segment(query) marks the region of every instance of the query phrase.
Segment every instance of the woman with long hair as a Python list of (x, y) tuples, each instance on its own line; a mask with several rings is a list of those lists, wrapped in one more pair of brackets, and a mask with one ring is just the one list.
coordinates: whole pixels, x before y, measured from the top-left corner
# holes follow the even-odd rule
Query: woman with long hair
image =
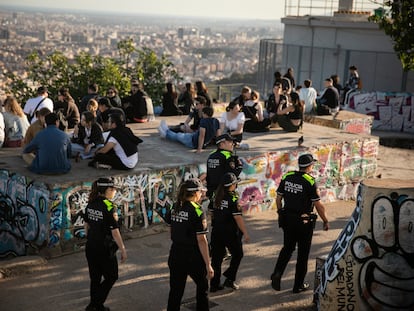
[(4, 102), (4, 110), (3, 114), (5, 127), (5, 138), (4, 147), (21, 147), (22, 145), (25, 134), (30, 125), (26, 116), (17, 99), (9, 95)]
[[(75, 126), (75, 125), (79, 123), (80, 119), (80, 115), (79, 110), (75, 102), (70, 93), (68, 88), (63, 87), (58, 90), (58, 100), (55, 105), (54, 110), (55, 113), (61, 112), (68, 123), (67, 128), (72, 130)], [(60, 127), (60, 129), (65, 130)]]
[(192, 83), (188, 82), (185, 84), (185, 88), (178, 98), (178, 103), (180, 108), (183, 113), (184, 114), (188, 114), (195, 108), (195, 104), (194, 101), (196, 97), (196, 93), (192, 84)]
[(211, 105), (211, 98), (209, 95), (208, 90), (204, 82), (200, 80), (195, 82), (196, 93), (197, 97), (203, 96), (206, 100), (206, 106), (210, 107)]
[(168, 262), (170, 273), (170, 288), (167, 311), (175, 311), (180, 310), (181, 301), (185, 288), (187, 276), (190, 276), (196, 284), (197, 288), (196, 293), (196, 298), (197, 310), (202, 311), (209, 310), (208, 297), (208, 280), (212, 278), (214, 274), (210, 261), (207, 237), (207, 220), (200, 204), (200, 201), (205, 190), (199, 179), (190, 179), (180, 184), (176, 202), (166, 216), (166, 222), (171, 226), (171, 235), (172, 245), (170, 251)]
[(182, 115), (183, 113), (178, 107), (178, 95), (176, 91), (175, 92), (175, 87), (171, 82), (167, 82), (169, 83), (166, 83), (166, 92), (163, 93), (162, 100), (162, 105), (163, 109), (160, 115), (163, 116), (171, 116)]
[[(237, 290), (239, 287), (235, 282), (238, 269), (243, 256), (242, 237), (244, 237), (244, 241), (248, 242), (250, 238), (247, 231), (238, 202), (238, 195), (236, 190), (239, 180), (234, 173), (229, 172), (224, 175), (222, 181), (216, 190), (213, 208), (210, 212), (212, 216), (211, 251), (212, 259), (212, 264), (215, 274), (211, 281), (210, 288), (210, 292), (215, 292), (227, 287)], [(221, 267), (227, 248), (231, 254), (231, 259), (229, 267), (223, 274), (226, 278), (222, 286), (220, 283), (221, 273)]]
[(264, 118), (262, 105), (259, 101), (260, 94), (256, 91), (252, 91), (250, 99), (246, 101), (242, 109), (245, 116), (246, 120), (244, 124), (244, 131), (249, 132), (265, 132), (269, 131), (269, 127), (272, 121), (268, 118)]
[(125, 262), (127, 258), (126, 250), (119, 229), (117, 209), (112, 201), (116, 193), (116, 189), (113, 180), (109, 178), (100, 178), (93, 182), (84, 216), (84, 226), (87, 239), (86, 248), (86, 257), (88, 262), (89, 272), (91, 282), (90, 287), (90, 302), (85, 311), (100, 310), (110, 310), (103, 305), (112, 287), (118, 278), (118, 263), (116, 255), (118, 248), (121, 254), (121, 263)]
[(303, 121), (303, 115), (304, 111), (303, 104), (299, 99), (299, 95), (294, 92), (290, 94), (291, 103), (284, 107), (280, 106), (277, 112), (279, 125), (287, 132), (296, 132), (302, 127)]

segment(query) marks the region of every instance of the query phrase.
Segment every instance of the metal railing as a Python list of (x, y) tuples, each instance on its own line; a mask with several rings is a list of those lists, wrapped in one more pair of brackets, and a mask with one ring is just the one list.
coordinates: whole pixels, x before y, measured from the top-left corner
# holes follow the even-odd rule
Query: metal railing
[(318, 15), (321, 16), (333, 16), (334, 12), (342, 10), (339, 8), (344, 6), (350, 8), (346, 11), (361, 12), (371, 12), (379, 7), (383, 7), (384, 1), (380, 0), (285, 0), (285, 16), (303, 16), (307, 15), (314, 16)]

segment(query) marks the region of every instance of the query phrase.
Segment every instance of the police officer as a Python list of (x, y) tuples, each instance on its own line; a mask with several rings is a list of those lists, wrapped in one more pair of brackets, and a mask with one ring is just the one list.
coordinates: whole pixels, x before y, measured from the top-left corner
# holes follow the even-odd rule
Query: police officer
[(219, 184), (220, 184), (225, 173), (230, 172), (234, 173), (238, 177), (242, 170), (242, 164), (237, 155), (233, 155), (234, 145), (235, 140), (230, 134), (224, 134), (217, 137), (216, 140), (217, 150), (210, 154), (207, 161), (207, 175), (206, 179), (207, 183), (207, 197), (210, 198), (210, 207), (211, 207), (213, 195)]
[(172, 208), (166, 215), (166, 221), (171, 227), (171, 234), (172, 244), (168, 261), (170, 272), (170, 289), (168, 301), (167, 311), (173, 311), (180, 310), (180, 306), (188, 275), (193, 279), (197, 286), (196, 297), (197, 310), (202, 311), (209, 310), (208, 297), (208, 280), (212, 278), (214, 274), (213, 269), (210, 263), (208, 244), (206, 235), (208, 231), (206, 218), (199, 203), (205, 189), (199, 179), (189, 179), (181, 184), (178, 191), (177, 201)]
[[(210, 283), (210, 292), (215, 292), (227, 287), (237, 290), (239, 287), (235, 282), (238, 269), (243, 256), (242, 239), (243, 235), (246, 243), (250, 240), (242, 215), (242, 213), (238, 205), (238, 195), (236, 189), (239, 180), (234, 173), (229, 172), (224, 175), (223, 182), (217, 187), (213, 210), (211, 211), (212, 215), (211, 253), (212, 257), (212, 264), (215, 274)], [(231, 254), (231, 260), (228, 268), (223, 274), (226, 278), (225, 282), (221, 286), (220, 282), (221, 272), (221, 267), (226, 250), (226, 246)]]
[(295, 278), (293, 289), (293, 293), (299, 293), (309, 288), (309, 283), (303, 281), (307, 272), (307, 266), (313, 232), (317, 215), (313, 213), (313, 207), (315, 207), (317, 212), (323, 221), (323, 229), (328, 230), (329, 226), (325, 211), (325, 207), (320, 201), (319, 193), (313, 177), (309, 174), (312, 170), (314, 162), (316, 162), (311, 154), (304, 154), (299, 157), (298, 161), (299, 167), (299, 171), (293, 171), (285, 173), (278, 188), (276, 202), (279, 215), (279, 223), (283, 230), (284, 234), (284, 244), (283, 246), (271, 277), (273, 289), (279, 291), (281, 278), (286, 267), (297, 244), (298, 251)]
[(85, 232), (87, 237), (86, 250), (86, 257), (88, 262), (89, 272), (91, 282), (90, 287), (90, 304), (86, 307), (86, 311), (104, 311), (109, 310), (104, 303), (113, 285), (118, 278), (118, 264), (116, 254), (117, 249), (120, 249), (121, 255), (121, 262), (125, 262), (127, 258), (127, 253), (119, 230), (118, 221), (118, 216), (116, 208), (111, 201), (113, 199), (116, 192), (112, 179), (106, 178), (100, 178), (93, 182), (88, 204), (85, 210), (84, 219)]

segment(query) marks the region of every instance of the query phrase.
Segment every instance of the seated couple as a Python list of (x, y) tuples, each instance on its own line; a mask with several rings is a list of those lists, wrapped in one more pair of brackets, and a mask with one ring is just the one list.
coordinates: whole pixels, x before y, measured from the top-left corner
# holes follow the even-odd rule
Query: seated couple
[(196, 149), (196, 152), (199, 153), (207, 146), (212, 143), (214, 139), (219, 133), (220, 126), (219, 121), (215, 118), (213, 116), (214, 111), (212, 107), (207, 106), (202, 109), (203, 116), (200, 121), (199, 129), (194, 132), (190, 133), (175, 132), (169, 128), (165, 121), (166, 120), (162, 120), (160, 125), (158, 129), (161, 137), (173, 141), (179, 142), (187, 147), (192, 149)]

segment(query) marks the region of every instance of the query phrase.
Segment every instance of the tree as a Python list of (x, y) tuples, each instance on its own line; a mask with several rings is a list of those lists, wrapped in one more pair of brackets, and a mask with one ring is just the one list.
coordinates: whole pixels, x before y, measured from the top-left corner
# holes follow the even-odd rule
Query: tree
[(79, 53), (73, 60), (69, 60), (62, 52), (56, 52), (44, 56), (38, 51), (34, 51), (27, 56), (26, 60), (27, 70), (27, 79), (22, 78), (13, 73), (6, 73), (7, 83), (7, 91), (13, 94), (21, 103), (25, 103), (27, 99), (34, 96), (37, 86), (43, 85), (47, 86), (51, 95), (56, 96), (58, 89), (64, 86), (69, 88), (73, 98), (78, 102), (87, 92), (87, 87), (92, 82), (98, 84), (102, 91), (113, 85), (118, 89), (121, 98), (130, 93), (131, 79), (139, 79), (144, 85), (147, 92), (155, 104), (160, 103), (166, 81), (177, 81), (181, 79), (166, 55), (159, 57), (150, 48), (136, 49), (131, 38), (118, 43), (118, 48), (120, 59), (100, 56), (94, 56), (86, 52)]
[(385, 33), (391, 37), (394, 42), (394, 48), (402, 64), (404, 71), (414, 70), (414, 2), (411, 0), (396, 0), (394, 1), (385, 1), (384, 5), (386, 9), (382, 12), (386, 14), (377, 14), (370, 17), (370, 20), (379, 24), (380, 28), (384, 30)]

